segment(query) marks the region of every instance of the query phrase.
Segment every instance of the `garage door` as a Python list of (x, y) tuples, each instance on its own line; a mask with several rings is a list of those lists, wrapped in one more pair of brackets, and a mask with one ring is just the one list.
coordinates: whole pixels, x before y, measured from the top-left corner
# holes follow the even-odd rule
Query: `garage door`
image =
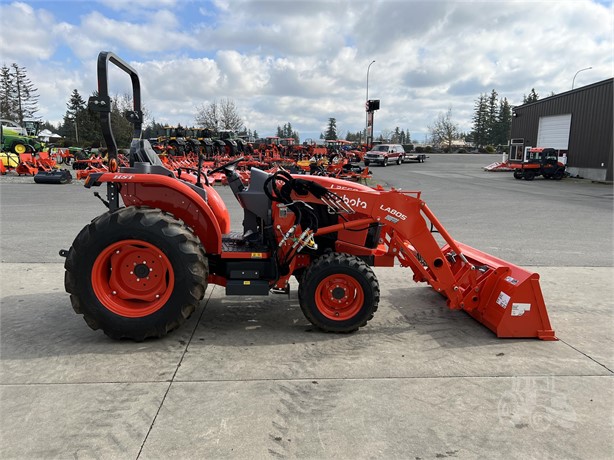
[(563, 115), (540, 117), (539, 122), (537, 145), (537, 147), (548, 147), (563, 150), (568, 150), (569, 137), (571, 121), (571, 113)]

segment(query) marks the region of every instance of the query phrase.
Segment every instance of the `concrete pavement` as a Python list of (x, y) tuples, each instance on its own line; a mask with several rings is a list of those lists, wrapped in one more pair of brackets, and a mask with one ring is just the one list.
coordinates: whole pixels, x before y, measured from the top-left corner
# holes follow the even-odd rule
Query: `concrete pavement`
[(501, 339), (462, 312), (448, 310), (443, 299), (430, 288), (412, 281), (410, 272), (401, 268), (375, 268), (381, 290), (380, 306), (373, 320), (357, 333), (348, 335), (325, 334), (313, 329), (301, 313), (294, 285), (290, 296), (226, 297), (220, 287), (209, 286), (204, 301), (187, 323), (166, 338), (138, 343), (111, 340), (87, 327), (82, 318), (73, 312), (63, 286), (63, 266), (56, 250), (68, 247), (79, 229), (103, 207), (74, 185), (57, 187), (14, 185), (15, 190), (2, 184), (2, 261), (0, 274), (0, 459), (108, 459), (299, 458), (322, 459), (390, 458), (407, 459), (452, 458), (560, 458), (601, 459), (614, 458), (614, 358), (613, 267), (608, 267), (536, 266), (552, 324), (560, 341)]
[(73, 313), (63, 288), (62, 264), (2, 264), (1, 349), (1, 458), (52, 458), (423, 458), (612, 458), (613, 352), (612, 336), (612, 268), (539, 268), (552, 323), (561, 341), (501, 340), (461, 311), (448, 311), (443, 300), (428, 287), (413, 283), (403, 268), (376, 268), (382, 291), (381, 306), (368, 326), (351, 335), (324, 334), (313, 329), (301, 313), (296, 294), (263, 298), (226, 298), (219, 287), (209, 287), (205, 302), (182, 328), (164, 339), (140, 343), (113, 341), (87, 327), (81, 318)]

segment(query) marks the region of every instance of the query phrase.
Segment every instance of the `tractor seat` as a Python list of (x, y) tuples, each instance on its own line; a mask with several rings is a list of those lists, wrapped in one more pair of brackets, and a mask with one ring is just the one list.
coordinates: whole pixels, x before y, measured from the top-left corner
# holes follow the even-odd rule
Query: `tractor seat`
[(130, 150), (130, 154), (131, 164), (139, 162), (142, 163), (148, 163), (152, 165), (164, 166), (157, 154), (151, 146), (150, 142), (145, 139), (133, 139), (131, 145)]
[[(174, 173), (165, 166), (160, 159), (148, 140), (144, 139), (133, 139), (131, 144), (130, 155), (131, 172), (150, 174), (159, 174), (171, 177), (176, 177)], [(207, 192), (204, 189), (189, 182), (185, 182), (188, 186), (198, 194), (206, 203), (208, 200)]]

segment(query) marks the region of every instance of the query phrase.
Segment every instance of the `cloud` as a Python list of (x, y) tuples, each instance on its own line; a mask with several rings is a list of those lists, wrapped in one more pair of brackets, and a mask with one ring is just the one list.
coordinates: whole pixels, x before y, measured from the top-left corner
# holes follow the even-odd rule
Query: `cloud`
[[(31, 78), (40, 86), (40, 102), (51, 120), (60, 120), (73, 85), (85, 96), (95, 89), (95, 57), (100, 50), (112, 49), (138, 69), (142, 79), (145, 105), (157, 120), (192, 125), (196, 106), (221, 98), (234, 99), (248, 126), (263, 135), (274, 133), (277, 126), (289, 122), (304, 136), (315, 136), (324, 129), (329, 117), (335, 117), (339, 128), (353, 132), (363, 129), (367, 66), (375, 59), (369, 75), (369, 97), (380, 99), (382, 108), (376, 115), (376, 130), (398, 127), (414, 132), (424, 132), (437, 116), (451, 107), (453, 119), (459, 123), (461, 131), (470, 131), (473, 106), (479, 94), (495, 89), (514, 106), (533, 88), (541, 95), (569, 90), (575, 71), (592, 65), (593, 69), (577, 76), (576, 87), (612, 77), (613, 15), (612, 7), (589, 0), (476, 2), (470, 1), (248, 1), (100, 0), (78, 15), (63, 14), (62, 9), (71, 7), (69, 2), (54, 3), (53, 11), (43, 2), (17, 2), (0, 5), (1, 17), (14, 17), (14, 28), (22, 33), (17, 43), (5, 26), (0, 31), (3, 58), (32, 68)], [(50, 27), (36, 27), (43, 21)]]
[(37, 59), (48, 59), (53, 53), (57, 45), (57, 37), (49, 33), (48, 28), (41, 26), (47, 24), (53, 24), (53, 18), (50, 12), (43, 9), (36, 9), (26, 3), (17, 2), (9, 4), (0, 4), (0, 18), (2, 18), (2, 26), (0, 30), (0, 47), (3, 62), (31, 62)]
[(178, 2), (177, 0), (132, 0), (128, 1), (124, 0), (99, 0), (99, 3), (117, 11), (140, 12), (151, 10), (168, 9), (176, 6)]
[[(190, 48), (196, 46), (196, 41), (191, 35), (179, 29), (180, 22), (173, 13), (167, 10), (159, 10), (149, 16), (149, 22), (138, 24), (125, 21), (120, 21), (106, 17), (99, 12), (95, 11), (83, 18), (81, 23), (79, 36), (89, 42), (85, 47), (90, 52), (91, 47), (90, 42), (113, 48), (125, 48), (132, 52), (148, 55), (186, 47)], [(84, 46), (80, 40), (68, 40), (67, 44), (73, 49), (75, 53), (83, 56)]]

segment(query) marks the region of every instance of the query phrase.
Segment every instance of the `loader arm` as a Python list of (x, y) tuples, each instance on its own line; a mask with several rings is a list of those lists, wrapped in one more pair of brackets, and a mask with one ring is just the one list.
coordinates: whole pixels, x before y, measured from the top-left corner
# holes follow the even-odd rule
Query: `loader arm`
[[(377, 190), (358, 184), (351, 184), (324, 177), (309, 178), (333, 192), (354, 212), (340, 213), (340, 224), (319, 228), (316, 236), (374, 222), (381, 224), (380, 251), (370, 251), (374, 256), (374, 265), (390, 265), (395, 258), (401, 266), (411, 268), (414, 282), (426, 282), (436, 291), (446, 297), (448, 308), (465, 310), (473, 317), (496, 333), (498, 337), (535, 337), (545, 340), (557, 340), (550, 325), (543, 297), (539, 285), (539, 275), (454, 240), (439, 220), (420, 197), (420, 192), (393, 190)], [(316, 204), (320, 201), (317, 197), (300, 195), (295, 193), (292, 198)], [(339, 246), (343, 247), (343, 241), (338, 241)]]

